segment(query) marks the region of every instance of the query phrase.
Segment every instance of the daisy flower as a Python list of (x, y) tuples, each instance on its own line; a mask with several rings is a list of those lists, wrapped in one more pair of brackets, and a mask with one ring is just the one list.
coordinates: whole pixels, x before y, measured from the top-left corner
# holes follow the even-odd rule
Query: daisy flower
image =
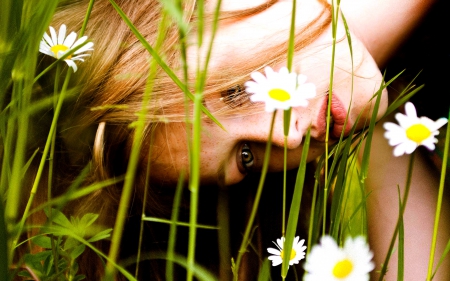
[(341, 249), (332, 237), (328, 236), (322, 237), (319, 245), (315, 245), (312, 249), (306, 260), (304, 267), (306, 271), (305, 281), (369, 281), (369, 272), (374, 269), (374, 265), (371, 261), (373, 255), (363, 237), (358, 237), (354, 239), (348, 237)]
[[(40, 43), (39, 51), (44, 54), (51, 56), (57, 59), (61, 58), (65, 54), (71, 50), (82, 44), (87, 40), (87, 36), (83, 36), (77, 40), (77, 35), (75, 32), (71, 32), (66, 38), (66, 27), (64, 24), (60, 27), (58, 35), (52, 26), (49, 27), (50, 31), (50, 36), (45, 32), (42, 39)], [(83, 46), (65, 59), (63, 60), (69, 65), (67, 66), (72, 67), (74, 72), (78, 71), (77, 70), (77, 66), (74, 61), (84, 61), (83, 57), (89, 56), (89, 54), (81, 54), (87, 51), (92, 51), (93, 44), (95, 43), (89, 42)]]
[[(298, 264), (300, 260), (302, 260), (305, 256), (305, 252), (306, 246), (303, 246), (305, 239), (299, 240), (299, 236), (296, 236), (293, 241), (293, 244), (290, 255), (289, 265)], [(280, 239), (277, 239), (277, 243), (273, 242), (276, 245), (277, 249), (273, 248), (267, 248), (267, 251), (273, 255), (267, 258), (272, 261), (272, 266), (276, 266), (281, 264), (283, 260), (283, 250), (285, 239), (285, 237), (281, 237)]]
[(400, 156), (406, 153), (409, 154), (413, 152), (418, 146), (422, 145), (431, 150), (435, 150), (435, 143), (437, 143), (435, 136), (439, 134), (438, 129), (447, 123), (447, 118), (441, 118), (436, 121), (431, 120), (427, 117), (417, 117), (417, 113), (415, 107), (410, 101), (405, 104), (405, 111), (406, 115), (398, 112), (395, 117), (400, 125), (390, 122), (383, 123), (386, 130), (384, 136), (388, 139), (391, 146), (396, 146), (393, 152), (394, 156)]
[(275, 72), (271, 67), (265, 67), (265, 76), (259, 72), (254, 72), (250, 75), (253, 81), (248, 81), (244, 84), (248, 93), (252, 94), (250, 97), (251, 101), (256, 102), (265, 102), (265, 110), (268, 112), (272, 112), (276, 109), (281, 109), (286, 110), (292, 107), (302, 106), (305, 107), (308, 105), (308, 100), (316, 96), (316, 89), (314, 83), (306, 83), (307, 76), (300, 74), (299, 76), (294, 72), (289, 73), (288, 69), (284, 67), (279, 70), (279, 72)]

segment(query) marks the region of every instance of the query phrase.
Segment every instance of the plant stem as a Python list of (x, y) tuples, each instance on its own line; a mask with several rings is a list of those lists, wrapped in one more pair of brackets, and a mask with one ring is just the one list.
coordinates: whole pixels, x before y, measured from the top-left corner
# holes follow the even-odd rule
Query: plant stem
[[(410, 188), (413, 169), (414, 163), (415, 153), (417, 152), (413, 152), (410, 157), (410, 159), (408, 169), (407, 179), (404, 193), (402, 203), (402, 207), (400, 211), (400, 216), (403, 217), (409, 193)], [(388, 249), (386, 257), (381, 270), (380, 273), (379, 281), (383, 281), (383, 276), (386, 274), (388, 265), (391, 255), (399, 230), (399, 221), (397, 221), (396, 227)]]
[(21, 220), (19, 226), (16, 236), (13, 242), (13, 246), (11, 250), (12, 252), (17, 244), (17, 243), (22, 231), (27, 217), (29, 212), (40, 181), (50, 148), (52, 143), (53, 135), (56, 131), (57, 122), (60, 114), (63, 102), (65, 98), (66, 92), (72, 71), (70, 67), (67, 73), (65, 79), (58, 101), (53, 118), (47, 139), (41, 159), (31, 191), (30, 196)]
[[(428, 264), (427, 281), (432, 280), (432, 272), (437, 241), (437, 237), (439, 222), (441, 211), (444, 192), (445, 177), (446, 175), (448, 156), (449, 151), (450, 133), (450, 127), (447, 128), (445, 147), (444, 145), (444, 153), (441, 171), (440, 184), (439, 188), (437, 205), (436, 210), (434, 225), (432, 241), (430, 253), (429, 266)], [(449, 120), (450, 118), (450, 110), (449, 112)]]
[(272, 136), (276, 111), (274, 111), (272, 118), (268, 139), (266, 146), (266, 150), (265, 152), (263, 165), (260, 179), (252, 209), (249, 219), (247, 223), (243, 238), (238, 254), (234, 268), (234, 281), (238, 281), (238, 273), (243, 254), (244, 254), (249, 243), (249, 238), (250, 234), (257, 211), (259, 204), (259, 202), (262, 192), (266, 175), (268, 170), (268, 166), (270, 158), (271, 147), (272, 143)]

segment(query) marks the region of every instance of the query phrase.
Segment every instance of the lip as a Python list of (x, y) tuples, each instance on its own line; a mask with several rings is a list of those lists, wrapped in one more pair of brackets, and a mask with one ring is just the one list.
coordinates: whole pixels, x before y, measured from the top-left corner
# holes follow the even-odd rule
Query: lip
[[(330, 139), (335, 140), (339, 139), (344, 130), (344, 136), (347, 136), (351, 130), (352, 127), (351, 120), (347, 120), (347, 109), (344, 105), (335, 94), (332, 94), (331, 101), (330, 111), (330, 115), (332, 119), (332, 128), (329, 135)], [(328, 101), (329, 97), (327, 94), (324, 98), (319, 114), (317, 121), (318, 140), (324, 141), (326, 136), (327, 122), (326, 124)]]

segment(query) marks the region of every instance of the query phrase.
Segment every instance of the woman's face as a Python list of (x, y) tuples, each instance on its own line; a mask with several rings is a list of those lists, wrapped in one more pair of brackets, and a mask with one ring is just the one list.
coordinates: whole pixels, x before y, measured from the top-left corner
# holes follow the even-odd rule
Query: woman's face
[[(262, 112), (255, 108), (254, 112), (216, 117), (226, 130), (222, 129), (210, 120), (204, 120), (202, 124), (201, 153), (201, 178), (203, 183), (216, 183), (223, 180), (227, 185), (239, 182), (250, 172), (261, 170), (273, 113)], [(330, 144), (336, 142), (342, 131), (347, 134), (361, 113), (360, 121), (356, 125), (360, 128), (371, 118), (374, 102), (370, 101), (380, 87), (382, 76), (375, 62), (362, 43), (352, 34), (353, 70), (349, 47), (342, 24), (340, 24), (337, 38), (344, 38), (336, 44), (334, 78), (331, 111), (334, 125), (330, 133)], [(287, 145), (288, 152), (287, 163), (288, 169), (296, 168), (299, 164), (303, 148), (302, 141), (309, 127), (311, 128), (311, 141), (308, 157), (309, 162), (324, 153), (326, 129), (326, 112), (330, 79), (332, 47), (331, 25), (313, 43), (294, 56), (293, 70), (307, 76), (307, 81), (316, 85), (316, 97), (310, 100), (308, 106), (293, 108)], [(251, 59), (262, 60), (251, 56), (261, 50), (267, 49), (288, 38), (291, 16), (292, 3), (288, 1), (280, 1), (261, 13), (246, 19), (220, 26), (215, 38), (209, 72), (220, 71), (238, 63), (244, 64)], [(181, 170), (188, 171), (189, 163), (185, 125), (178, 123), (169, 123), (159, 127), (154, 141), (156, 156), (153, 167), (156, 179), (172, 183), (177, 181)], [(280, 110), (276, 115), (272, 141), (272, 151), (269, 164), (269, 171), (283, 171), (284, 136), (283, 129), (283, 115)], [(297, 1), (296, 25), (301, 28), (317, 17), (323, 8), (321, 4), (310, 0)], [(245, 1), (223, 0), (222, 10), (233, 10), (251, 7), (260, 4), (259, 0)], [(204, 58), (204, 50), (200, 51), (194, 46), (188, 50), (190, 67), (195, 68), (198, 54)], [(384, 113), (387, 105), (387, 93), (383, 91), (378, 118)], [(214, 112), (216, 99), (221, 97), (207, 96), (205, 106)], [(279, 65), (269, 65), (277, 72), (286, 62)], [(348, 117), (346, 128), (342, 125)], [(204, 42), (208, 42), (209, 38), (207, 33)]]

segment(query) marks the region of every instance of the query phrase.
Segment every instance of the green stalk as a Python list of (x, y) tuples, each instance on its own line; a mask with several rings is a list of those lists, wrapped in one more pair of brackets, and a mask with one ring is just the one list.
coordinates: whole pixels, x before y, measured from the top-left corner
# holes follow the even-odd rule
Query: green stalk
[[(397, 277), (397, 281), (403, 281), (404, 279), (404, 224), (403, 215), (400, 211), (399, 215), (398, 226), (398, 234), (399, 238), (398, 245), (398, 260)], [(403, 204), (401, 200), (401, 196), (399, 188), (398, 189), (399, 206), (399, 210), (403, 210)]]
[[(440, 183), (435, 217), (433, 234), (431, 248), (430, 252), (430, 256), (427, 275), (427, 281), (432, 280), (432, 272), (437, 241), (437, 237), (439, 222), (441, 212), (442, 204), (444, 193), (444, 188), (448, 157), (449, 150), (450, 134), (450, 127), (447, 128), (446, 139), (444, 149), (443, 161), (441, 171)], [(450, 110), (449, 112), (449, 120), (450, 118)]]
[[(121, 196), (111, 241), (111, 245), (108, 256), (109, 259), (106, 265), (105, 272), (105, 280), (113, 281), (115, 279), (116, 269), (115, 263), (119, 255), (123, 231), (127, 215), (129, 204), (134, 187), (134, 183), (138, 166), (141, 150), (141, 146), (144, 133), (148, 109), (148, 105), (151, 99), (151, 95), (153, 88), (154, 79), (157, 71), (157, 60), (151, 60), (144, 94), (142, 100), (142, 107), (138, 115), (138, 119), (134, 124), (135, 128), (132, 146), (126, 173), (124, 185)], [(163, 20), (159, 26), (157, 42), (155, 52), (157, 52), (164, 36), (165, 36), (165, 21)]]
[(198, 204), (200, 177), (200, 173), (201, 131), (201, 112), (200, 107), (202, 103), (203, 96), (202, 93), (196, 93), (194, 100), (194, 116), (193, 136), (191, 156), (192, 156), (191, 160), (190, 189), (191, 194), (190, 201), (189, 236), (187, 262), (188, 266), (187, 271), (187, 280), (193, 280), (193, 272), (192, 268), (194, 267), (195, 259), (196, 238), (197, 226)]
[(184, 179), (184, 172), (182, 171), (177, 185), (172, 209), (171, 222), (169, 233), (169, 239), (167, 249), (167, 254), (166, 271), (165, 275), (167, 281), (173, 281), (173, 261), (175, 257), (175, 246), (176, 240), (177, 226), (176, 222), (178, 222), (179, 210), (182, 195)]
[(286, 225), (285, 227), (286, 221), (286, 198), (287, 174), (287, 135), (285, 135), (284, 138), (284, 153), (283, 172), (283, 196), (282, 201), (283, 199), (282, 206), (282, 237), (285, 237), (285, 231)]
[(308, 230), (308, 238), (307, 243), (306, 256), (308, 255), (312, 246), (314, 222), (316, 221), (314, 216), (315, 214), (317, 198), (318, 188), (318, 182), (316, 179), (314, 186), (312, 200), (311, 208), (310, 213), (310, 218)]
[(281, 274), (283, 280), (285, 280), (288, 271), (291, 252), (292, 250), (293, 242), (297, 228), (303, 190), (306, 171), (307, 158), (309, 150), (310, 142), (310, 128), (307, 132), (305, 139), (299, 167), (297, 174), (294, 192), (292, 198), (288, 221), (287, 232), (284, 245), (283, 252), (283, 258)]
[(272, 136), (274, 124), (276, 114), (275, 110), (272, 117), (272, 119), (268, 139), (266, 147), (261, 175), (254, 202), (252, 208), (249, 219), (247, 223), (243, 238), (233, 270), (234, 274), (234, 281), (238, 281), (238, 273), (243, 254), (244, 254), (249, 243), (249, 239), (250, 233), (252, 229), (255, 217), (257, 212), (260, 199), (264, 184), (265, 178), (267, 173), (270, 156), (272, 141)]
[(24, 226), (26, 218), (27, 218), (39, 184), (47, 158), (49, 152), (53, 137), (53, 135), (56, 131), (57, 122), (59, 117), (66, 92), (72, 71), (70, 67), (67, 73), (65, 79), (55, 110), (54, 115), (49, 132), (41, 159), (31, 191), (30, 196), (28, 201), (17, 231), (16, 236), (13, 241), (13, 246), (11, 249), (12, 252), (16, 246)]
[(333, 89), (334, 71), (335, 57), (336, 39), (338, 16), (340, 2), (339, 0), (336, 9), (335, 7), (334, 0), (332, 2), (332, 55), (330, 75), (330, 80), (328, 98), (326, 122), (325, 148), (324, 177), (325, 186), (324, 190), (323, 213), (323, 223), (322, 232), (324, 236), (326, 228), (327, 202), (328, 188), (329, 187), (328, 178), (328, 169), (329, 147), (329, 133), (331, 117), (331, 106)]
[[(218, 27), (218, 21), (220, 10), (221, 0), (219, 0), (215, 8), (211, 39), (208, 46), (208, 50), (203, 68), (200, 63), (200, 55), (197, 57), (197, 66), (196, 93), (194, 96), (194, 112), (192, 138), (192, 149), (190, 154), (191, 158), (191, 165), (190, 182), (189, 186), (191, 194), (190, 201), (189, 239), (187, 259), (187, 280), (189, 281), (193, 280), (196, 242), (199, 193), (200, 177), (201, 131), (202, 110), (203, 106), (203, 93), (206, 81), (206, 75), (216, 32)], [(197, 44), (200, 54), (203, 43), (204, 17), (204, 2), (202, 0), (196, 2), (198, 17), (197, 30), (198, 40)]]
[[(417, 152), (413, 152), (410, 156), (410, 159), (408, 169), (407, 179), (404, 193), (402, 202), (402, 207), (399, 213), (401, 217), (403, 217), (409, 193), (410, 188), (413, 169), (414, 163), (415, 153)], [(380, 274), (379, 281), (383, 281), (383, 278), (387, 271), (387, 267), (391, 256), (400, 226), (400, 217), (398, 222), (397, 220), (397, 224), (388, 249), (386, 257), (381, 269)]]
[[(286, 181), (287, 173), (287, 140), (289, 133), (291, 112), (291, 108), (287, 109), (289, 110), (284, 110), (284, 120), (283, 118), (284, 126), (284, 162), (283, 168), (284, 166), (283, 173), (283, 191), (282, 214), (282, 236), (285, 237), (285, 228), (286, 220), (285, 216), (286, 212), (286, 189), (287, 179)], [(292, 70), (293, 58), (294, 54), (295, 32), (296, 10), (296, 0), (292, 0), (292, 9), (291, 18), (289, 39), (288, 43), (287, 66), (289, 72), (293, 71)]]
[[(141, 216), (142, 218), (140, 222), (138, 244), (136, 259), (136, 261), (135, 278), (138, 279), (139, 267), (139, 262), (141, 258), (141, 252), (143, 239), (144, 229), (144, 222), (145, 214), (147, 203), (148, 192), (150, 176), (151, 160), (151, 150), (152, 140), (149, 145), (148, 153), (147, 158), (148, 159), (147, 163), (144, 190), (142, 205)], [(151, 139), (153, 139), (153, 133), (152, 131)]]
[[(56, 132), (51, 132), (48, 134), (52, 134), (51, 145), (50, 149), (49, 164), (48, 173), (47, 200), (49, 203), (52, 199), (52, 185), (54, 162), (54, 157), (56, 137)], [(56, 108), (58, 99), (55, 97), (58, 91), (60, 76), (61, 69), (60, 64), (58, 64), (55, 76), (54, 88), (53, 99), (53, 108)], [(59, 260), (58, 253), (56, 247), (54, 239), (50, 239), (51, 241), (51, 248), (53, 255), (54, 262), (53, 262), (56, 274), (59, 275), (59, 266), (58, 268)], [(52, 208), (48, 208), (49, 217), (52, 217)], [(52, 224), (52, 220), (49, 220), (48, 224)], [(50, 236), (53, 238), (53, 235)]]
[(82, 37), (84, 34), (88, 21), (89, 18), (92, 11), (92, 10), (95, 0), (90, 0), (90, 1), (85, 17), (80, 33), (80, 37)]
[[(203, 81), (204, 77), (202, 74), (206, 72), (206, 69), (202, 69), (200, 61), (201, 56), (197, 55), (197, 67), (196, 92), (194, 96), (194, 109), (192, 135), (192, 140), (190, 154), (190, 180), (189, 187), (191, 195), (190, 196), (190, 204), (189, 209), (190, 211), (189, 226), (188, 251), (187, 256), (187, 281), (192, 281), (194, 276), (193, 270), (192, 270), (195, 264), (195, 252), (196, 246), (197, 222), (199, 198), (200, 172), (201, 136), (201, 114), (200, 110), (203, 98)], [(197, 16), (198, 20), (197, 25), (197, 46), (200, 55), (203, 42), (203, 34), (204, 4), (203, 0), (197, 1)]]

